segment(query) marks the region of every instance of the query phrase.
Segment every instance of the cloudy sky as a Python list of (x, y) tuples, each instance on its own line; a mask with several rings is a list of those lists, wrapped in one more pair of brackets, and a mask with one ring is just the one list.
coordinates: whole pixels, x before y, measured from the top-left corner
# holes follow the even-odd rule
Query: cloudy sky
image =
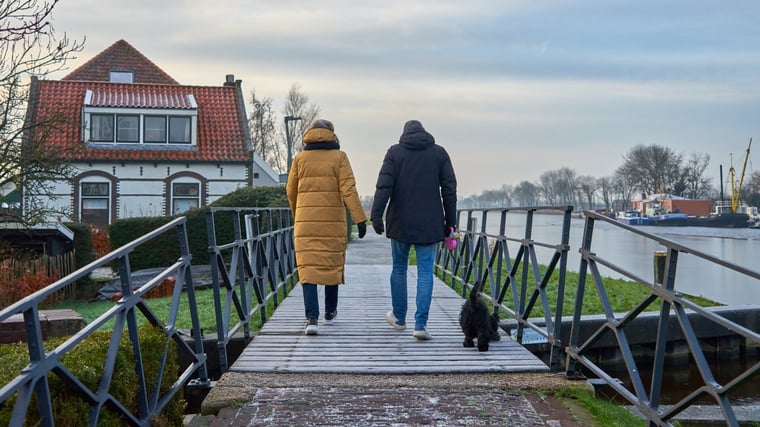
[[(334, 124), (344, 150), (350, 155), (360, 194), (370, 196), (387, 146), (396, 143), (406, 120), (418, 118), (450, 154), (458, 177), (460, 197), (525, 181), (537, 182), (543, 172), (569, 166), (580, 175), (609, 176), (622, 162), (622, 156), (636, 144), (666, 146), (685, 155), (694, 152), (710, 154), (712, 183), (718, 187), (720, 163), (726, 175), (733, 154), (733, 165), (740, 170), (750, 136), (760, 137), (760, 2), (581, 0), (577, 1), (449, 0), (318, 1), (170, 0), (62, 0), (53, 12), (55, 30), (79, 41), (86, 37), (85, 49), (68, 67), (72, 69), (123, 38), (183, 85), (221, 85), (227, 73), (242, 80), (244, 92), (272, 98), (279, 113), (291, 84), (296, 83)], [(751, 172), (760, 146), (758, 142), (747, 170)]]

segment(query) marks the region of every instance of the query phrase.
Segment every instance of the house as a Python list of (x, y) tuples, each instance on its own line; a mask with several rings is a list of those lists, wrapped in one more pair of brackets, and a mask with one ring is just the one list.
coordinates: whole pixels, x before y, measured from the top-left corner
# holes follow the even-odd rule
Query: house
[[(277, 174), (253, 152), (241, 82), (228, 74), (221, 86), (197, 86), (180, 84), (124, 40), (119, 40), (60, 80), (32, 79), (27, 116), (27, 126), (54, 115), (65, 118), (65, 123), (46, 135), (45, 143), (67, 153), (64, 158), (79, 171), (72, 182), (54, 182), (54, 198), (22, 193), (23, 197), (38, 197), (59, 210), (71, 212), (70, 218), (55, 218), (60, 221), (77, 221), (104, 227), (120, 218), (180, 214), (194, 208), (202, 207), (240, 187), (256, 185), (279, 185)], [(35, 138), (30, 132), (25, 138)]]
[(639, 199), (632, 200), (633, 209), (647, 215), (652, 216), (664, 213), (681, 213), (693, 216), (706, 216), (713, 210), (713, 201), (702, 199), (689, 199), (669, 194), (662, 196), (655, 194)]

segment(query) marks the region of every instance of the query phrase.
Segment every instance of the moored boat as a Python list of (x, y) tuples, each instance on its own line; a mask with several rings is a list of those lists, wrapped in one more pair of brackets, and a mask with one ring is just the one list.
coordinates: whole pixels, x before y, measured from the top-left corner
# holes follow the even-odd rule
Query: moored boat
[(708, 227), (735, 228), (746, 228), (753, 224), (749, 213), (754, 209), (755, 213), (757, 208), (751, 208), (741, 201), (735, 209), (729, 201), (716, 201), (713, 212), (709, 215), (690, 218), (688, 225)]
[(650, 216), (648, 217), (648, 221), (646, 225), (665, 226), (685, 226), (689, 225), (690, 218), (689, 215), (681, 213), (668, 213), (664, 214)]
[(648, 218), (642, 215), (639, 211), (633, 210), (618, 212), (616, 219), (620, 222), (631, 225), (644, 225), (648, 222)]

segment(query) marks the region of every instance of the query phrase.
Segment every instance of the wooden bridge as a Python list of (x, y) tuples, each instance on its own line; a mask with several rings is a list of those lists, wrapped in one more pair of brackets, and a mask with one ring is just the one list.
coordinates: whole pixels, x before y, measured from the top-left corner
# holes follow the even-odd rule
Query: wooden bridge
[[(336, 322), (332, 325), (325, 325), (321, 318), (318, 336), (304, 336), (305, 317), (301, 288), (295, 287), (230, 368), (229, 372), (251, 372), (385, 374), (414, 373), (418, 374), (496, 372), (546, 372), (550, 369), (538, 358), (502, 332), (502, 340), (492, 343), (489, 352), (478, 352), (476, 348), (462, 347), (463, 335), (458, 323), (459, 310), (464, 299), (436, 277), (428, 326), (433, 339), (429, 341), (417, 341), (412, 335), (416, 288), (416, 267), (410, 266), (408, 276), (409, 303), (408, 328), (399, 332), (386, 323), (385, 314), (391, 307), (389, 278), (391, 270), (390, 241), (384, 236), (368, 233), (364, 239), (352, 241), (348, 246), (346, 272), (346, 284), (341, 287)], [(320, 309), (323, 315), (324, 297), (320, 288)]]

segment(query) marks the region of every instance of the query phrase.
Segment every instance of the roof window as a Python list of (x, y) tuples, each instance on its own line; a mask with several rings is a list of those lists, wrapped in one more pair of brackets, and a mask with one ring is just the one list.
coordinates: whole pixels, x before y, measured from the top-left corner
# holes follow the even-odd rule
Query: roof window
[(133, 83), (134, 71), (118, 71), (112, 70), (109, 74), (109, 82), (114, 83)]

